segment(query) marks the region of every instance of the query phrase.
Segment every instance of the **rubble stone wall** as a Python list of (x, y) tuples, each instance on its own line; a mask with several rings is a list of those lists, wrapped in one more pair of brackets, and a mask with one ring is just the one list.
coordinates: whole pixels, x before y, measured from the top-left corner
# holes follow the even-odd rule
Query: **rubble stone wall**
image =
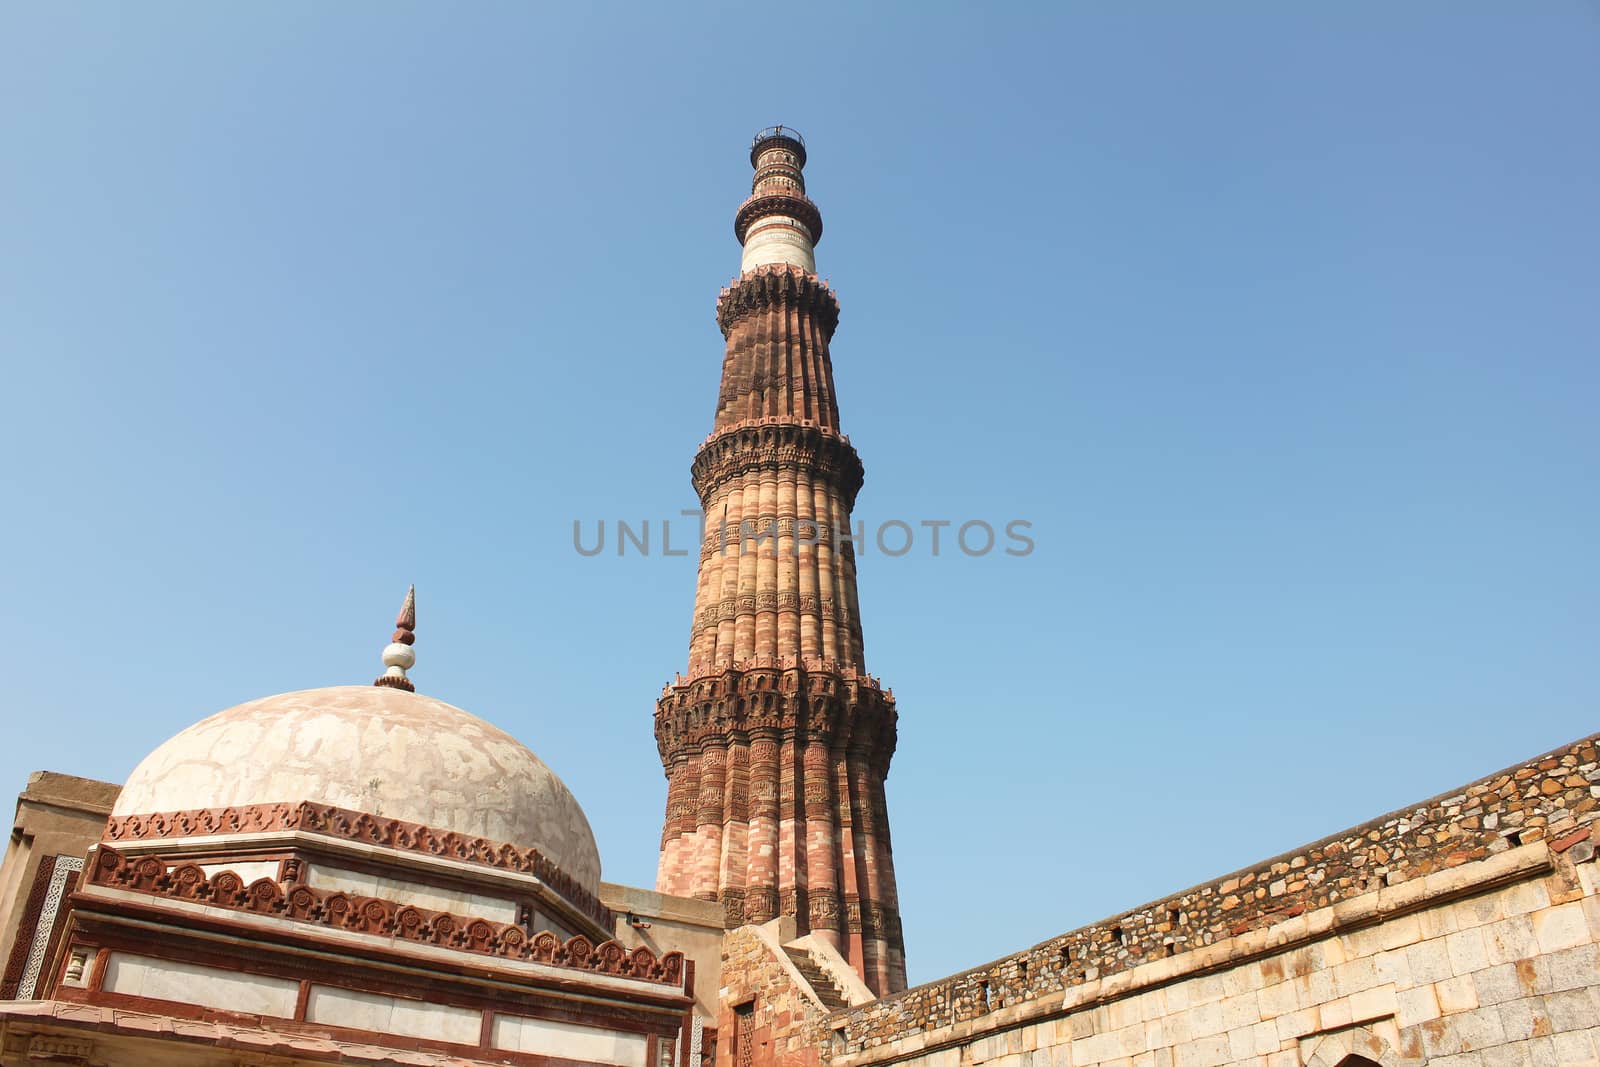
[(1592, 836), (1600, 801), (1600, 756), (1594, 735), (1463, 788), (976, 969), (826, 1017), (812, 1027), (823, 1061), (839, 1067), (905, 1062), (934, 1067), (1090, 1067), (1206, 1067), (1223, 1064), (1332, 1067), (1353, 1052), (1378, 1063), (1465, 1067), (1600, 1064), (1600, 882)]
[[(748, 924), (724, 935), (722, 958), (723, 985), (717, 1025), (717, 1049), (715, 1067), (748, 1067), (752, 1065), (781, 1065), (785, 1067), (820, 1067), (821, 1055), (815, 1036), (825, 1011), (805, 991), (805, 983), (784, 956), (778, 940), (785, 935)], [(774, 928), (787, 924), (786, 934), (793, 936), (794, 920), (782, 918), (766, 925)]]

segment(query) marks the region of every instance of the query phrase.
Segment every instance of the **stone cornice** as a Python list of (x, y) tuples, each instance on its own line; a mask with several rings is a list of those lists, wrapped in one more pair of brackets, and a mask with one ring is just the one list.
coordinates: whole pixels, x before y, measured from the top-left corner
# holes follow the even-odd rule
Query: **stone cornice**
[(897, 739), (897, 716), (893, 695), (868, 676), (809, 670), (795, 666), (734, 668), (667, 687), (657, 704), (655, 731), (663, 766), (669, 768), (678, 759), (707, 747), (772, 734), (822, 742), (834, 749), (849, 750), (870, 761), (873, 773), (886, 776)]
[(536, 849), (435, 829), (423, 825), (326, 805), (303, 802), (111, 816), (103, 836), (110, 843), (277, 831), (299, 831), (533, 875), (576, 910), (608, 930), (614, 922), (609, 910), (591, 893)]
[(774, 306), (788, 306), (811, 316), (825, 339), (830, 339), (838, 324), (840, 309), (836, 294), (816, 275), (792, 264), (776, 263), (762, 266), (742, 275), (721, 291), (716, 308), (717, 320), (723, 336), (727, 337), (739, 321), (749, 314)]
[(798, 220), (808, 231), (812, 245), (820, 243), (823, 227), (820, 212), (815, 203), (803, 194), (786, 192), (755, 195), (746, 199), (737, 211), (734, 226), (736, 236), (742, 245), (751, 226), (760, 219), (771, 216), (784, 216)]
[(581, 933), (563, 941), (548, 930), (532, 934), (517, 925), (455, 915), (386, 900), (262, 878), (247, 885), (240, 876), (226, 869), (209, 876), (196, 864), (173, 864), (156, 854), (128, 858), (106, 845), (98, 846), (89, 876), (89, 884), (222, 908), (480, 954), (674, 986), (683, 982), (683, 956), (675, 951), (658, 958), (647, 948), (627, 949), (613, 939), (598, 944)]
[(809, 421), (774, 418), (745, 420), (710, 436), (697, 453), (691, 468), (692, 481), (704, 507), (708, 506), (715, 488), (752, 471), (802, 470), (815, 479), (825, 480), (842, 494), (847, 509), (852, 507), (864, 480), (864, 467), (849, 439)]

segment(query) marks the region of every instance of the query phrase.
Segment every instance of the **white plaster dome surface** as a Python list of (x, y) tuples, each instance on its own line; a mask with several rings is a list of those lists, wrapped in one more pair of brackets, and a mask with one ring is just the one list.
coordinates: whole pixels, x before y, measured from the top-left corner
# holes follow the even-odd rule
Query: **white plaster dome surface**
[(340, 686), (270, 696), (233, 707), (191, 726), (160, 746), (134, 769), (114, 807), (114, 816), (307, 801), (331, 805), (538, 850), (591, 893), (597, 893), (601, 862), (588, 821), (569, 789), (533, 752), (497, 727), (442, 701), (387, 686)]

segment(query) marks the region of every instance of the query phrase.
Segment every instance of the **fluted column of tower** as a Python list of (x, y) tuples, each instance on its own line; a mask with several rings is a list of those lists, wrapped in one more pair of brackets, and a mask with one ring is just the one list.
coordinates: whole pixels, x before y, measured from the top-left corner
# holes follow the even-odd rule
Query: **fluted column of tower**
[(756, 135), (751, 151), (753, 191), (736, 212), (735, 232), (743, 247), (740, 275), (719, 297), (716, 314), (726, 345), (714, 423), (690, 470), (705, 516), (687, 671), (663, 690), (654, 721), (669, 790), (657, 885), (664, 892), (722, 902), (732, 925), (793, 915), (799, 927), (834, 944), (880, 996), (905, 987), (905, 966), (883, 790), (897, 735), (894, 697), (865, 671), (850, 515), (864, 476), (860, 460), (840, 426), (829, 349), (840, 311), (835, 294), (815, 273), (814, 248), (822, 232), (821, 214), (805, 193), (805, 143), (795, 131), (775, 126)]

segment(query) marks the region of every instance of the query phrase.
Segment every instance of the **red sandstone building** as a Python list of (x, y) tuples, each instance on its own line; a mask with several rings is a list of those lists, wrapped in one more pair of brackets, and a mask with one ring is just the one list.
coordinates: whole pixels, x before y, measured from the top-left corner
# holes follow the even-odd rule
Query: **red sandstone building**
[(897, 735), (893, 696), (867, 674), (849, 524), (863, 467), (840, 427), (829, 349), (839, 306), (813, 264), (822, 218), (805, 193), (803, 140), (780, 126), (754, 139), (754, 190), (735, 215), (742, 271), (716, 305), (726, 349), (714, 424), (691, 469), (706, 514), (687, 670), (661, 693), (654, 720), (668, 795), (655, 891), (608, 884), (579, 801), (533, 752), (480, 718), (413, 690), (415, 602), (408, 596), (377, 682), (270, 696), (215, 714), (156, 747), (122, 786), (40, 772), (22, 793), (0, 880), (0, 1067), (44, 1062), (89, 1065), (511, 1064), (532, 1067), (751, 1067), (762, 1064), (949, 1067), (1600, 1067), (1600, 883), (1593, 832), (1600, 804), (1600, 747), (1593, 736), (1442, 795), (951, 977), (907, 990), (884, 786)]

